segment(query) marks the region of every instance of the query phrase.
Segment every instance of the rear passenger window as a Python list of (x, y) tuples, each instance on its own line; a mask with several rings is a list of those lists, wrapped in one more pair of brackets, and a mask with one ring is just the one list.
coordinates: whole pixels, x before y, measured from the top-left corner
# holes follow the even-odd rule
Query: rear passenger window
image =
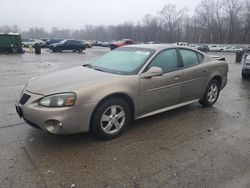
[(197, 52), (198, 59), (200, 63), (202, 62), (204, 58), (202, 54), (198, 53)]
[(175, 70), (179, 68), (177, 54), (175, 49), (168, 49), (170, 50), (166, 50), (157, 55), (153, 61), (151, 63), (149, 67), (158, 67), (162, 68), (164, 72), (170, 72)]
[(198, 57), (196, 52), (188, 50), (182, 49), (179, 50), (183, 60), (184, 67), (189, 67), (194, 65), (199, 64), (199, 62)]

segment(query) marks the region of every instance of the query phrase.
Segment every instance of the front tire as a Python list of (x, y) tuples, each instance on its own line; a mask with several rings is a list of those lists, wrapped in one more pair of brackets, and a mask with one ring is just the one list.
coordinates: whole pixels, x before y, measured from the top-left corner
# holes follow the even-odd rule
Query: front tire
[(220, 90), (220, 83), (215, 79), (214, 79), (210, 81), (207, 88), (205, 93), (202, 99), (199, 101), (201, 105), (205, 107), (209, 107), (215, 104), (219, 96)]
[(129, 124), (131, 116), (130, 108), (129, 107), (127, 103), (123, 100), (119, 98), (111, 98), (113, 99), (108, 99), (100, 104), (95, 111), (92, 120), (92, 129), (94, 136), (98, 138), (98, 139), (107, 140), (115, 138), (122, 134), (123, 132)]

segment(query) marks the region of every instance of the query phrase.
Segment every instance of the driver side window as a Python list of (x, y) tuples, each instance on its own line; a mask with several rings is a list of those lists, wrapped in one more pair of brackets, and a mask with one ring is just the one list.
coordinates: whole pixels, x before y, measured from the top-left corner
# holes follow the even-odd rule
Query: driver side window
[(68, 45), (72, 45), (73, 44), (71, 40), (69, 40), (65, 43)]
[(170, 50), (166, 50), (157, 55), (152, 61), (149, 66), (149, 68), (154, 67), (159, 67), (163, 69), (164, 73), (173, 71), (178, 69), (179, 67), (177, 53), (175, 49), (168, 49)]

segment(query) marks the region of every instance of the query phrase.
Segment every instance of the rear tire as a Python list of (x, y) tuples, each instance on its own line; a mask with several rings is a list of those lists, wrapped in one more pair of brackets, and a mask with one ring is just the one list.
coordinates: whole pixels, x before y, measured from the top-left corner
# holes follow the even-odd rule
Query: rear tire
[(207, 88), (205, 93), (202, 99), (199, 101), (201, 105), (205, 107), (209, 107), (215, 104), (219, 96), (220, 90), (220, 84), (218, 80), (214, 79), (210, 81)]
[(129, 124), (131, 116), (131, 114), (130, 109), (127, 103), (123, 100), (119, 98), (112, 98), (106, 100), (99, 105), (95, 111), (93, 115), (92, 122), (92, 131), (95, 137), (102, 140), (109, 140), (117, 137), (122, 134)]
[(242, 71), (242, 79), (247, 79), (247, 75), (243, 72), (243, 69)]
[(81, 53), (82, 53), (83, 49), (79, 49), (78, 52)]

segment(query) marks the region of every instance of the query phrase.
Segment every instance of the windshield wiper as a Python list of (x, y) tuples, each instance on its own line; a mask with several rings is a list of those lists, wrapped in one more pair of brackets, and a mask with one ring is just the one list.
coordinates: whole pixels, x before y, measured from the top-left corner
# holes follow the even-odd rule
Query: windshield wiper
[(90, 64), (86, 64), (82, 66), (87, 67), (98, 71), (105, 72), (105, 71), (99, 68), (97, 68), (93, 66)]
[(90, 64), (87, 64), (83, 65), (83, 67), (87, 67), (93, 69), (94, 69), (92, 65)]

